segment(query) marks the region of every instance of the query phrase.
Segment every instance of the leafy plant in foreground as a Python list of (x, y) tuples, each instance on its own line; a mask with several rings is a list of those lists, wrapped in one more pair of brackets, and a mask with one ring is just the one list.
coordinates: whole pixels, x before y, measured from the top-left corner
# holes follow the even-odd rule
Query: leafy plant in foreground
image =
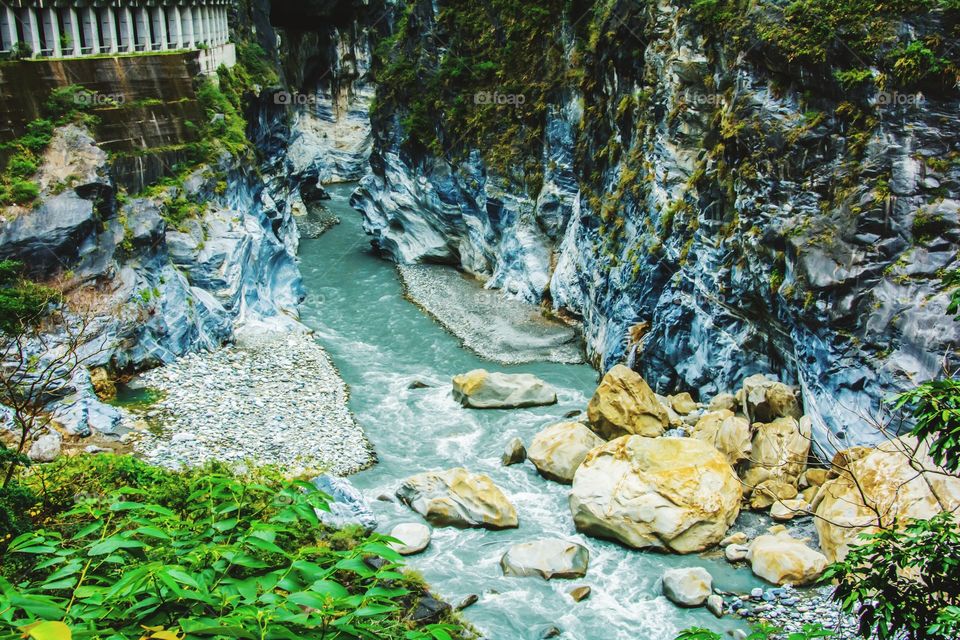
[[(349, 549), (334, 549), (317, 536), (319, 523), (315, 509), (326, 509), (326, 498), (309, 483), (296, 481), (272, 486), (216, 472), (188, 479), (188, 497), (182, 508), (174, 509), (138, 500), (145, 492), (131, 487), (115, 491), (108, 500), (86, 499), (62, 516), (56, 527), (18, 536), (8, 547), (3, 565), (16, 567), (0, 579), (0, 639), (36, 634), (37, 629), (51, 631), (50, 639), (120, 638), (237, 638), (246, 640), (363, 638), (421, 640), (449, 640), (456, 627), (436, 624), (418, 630), (401, 616), (418, 597), (409, 579), (398, 571), (400, 557), (385, 544), (390, 540), (373, 535)], [(56, 622), (66, 626), (29, 626)], [(20, 562), (6, 563), (11, 556), (17, 556)]]

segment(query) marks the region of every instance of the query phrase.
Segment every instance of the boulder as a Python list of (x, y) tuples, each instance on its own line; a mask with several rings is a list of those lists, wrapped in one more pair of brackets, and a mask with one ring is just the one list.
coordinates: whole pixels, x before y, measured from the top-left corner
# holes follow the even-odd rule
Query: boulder
[(701, 567), (671, 569), (665, 572), (662, 577), (662, 584), (663, 594), (673, 603), (683, 607), (694, 607), (701, 606), (712, 593), (712, 576), (707, 570)]
[(742, 561), (746, 559), (749, 552), (749, 546), (742, 544), (730, 544), (725, 546), (724, 553), (726, 560), (732, 563)]
[(535, 436), (527, 453), (528, 457), (543, 477), (554, 481), (568, 484), (572, 482), (576, 470), (590, 451), (598, 446), (605, 444), (603, 440), (583, 424), (575, 422), (561, 422), (548, 427)]
[(503, 493), (487, 475), (469, 473), (465, 468), (454, 468), (450, 470), (421, 473), (406, 479), (396, 492), (398, 498), (436, 526), (451, 526), (463, 528), (480, 527), (491, 529), (513, 528), (519, 526), (516, 510)]
[(742, 391), (742, 400), (745, 414), (750, 421), (766, 423), (782, 417), (791, 417), (799, 420), (801, 413), (795, 389), (762, 374), (747, 377), (743, 382)]
[(570, 497), (571, 508), (577, 528), (590, 534), (619, 541), (629, 546), (687, 553), (705, 550), (720, 541), (739, 513), (741, 490), (739, 481), (725, 457), (707, 443), (689, 438), (647, 438), (640, 436), (624, 436), (592, 450), (576, 472)]
[(798, 517), (809, 516), (811, 507), (804, 499), (788, 499), (776, 501), (770, 508), (770, 515), (773, 520), (780, 522), (788, 521)]
[(520, 438), (513, 438), (507, 445), (501, 457), (502, 465), (509, 466), (524, 462), (527, 456), (526, 450)]
[(590, 596), (592, 591), (590, 586), (583, 586), (575, 587), (569, 591), (569, 594), (575, 602), (580, 602)]
[(724, 601), (721, 595), (715, 594), (711, 594), (706, 601), (706, 607), (716, 618), (722, 618), (724, 614)]
[(519, 408), (555, 404), (557, 400), (556, 390), (550, 385), (530, 374), (509, 374), (478, 369), (453, 377), (453, 397), (465, 407), (481, 409), (500, 409)]
[(694, 401), (688, 391), (669, 396), (669, 399), (671, 408), (679, 415), (684, 416), (693, 412), (699, 408), (697, 402)]
[(43, 463), (52, 462), (60, 455), (62, 447), (62, 435), (53, 429), (50, 429), (35, 439), (28, 451), (28, 456), (31, 461)]
[(775, 584), (805, 585), (815, 581), (824, 571), (828, 564), (827, 558), (821, 553), (812, 549), (802, 541), (794, 538), (785, 532), (774, 535), (762, 535), (755, 539), (750, 546), (747, 558), (755, 575)]
[(810, 468), (802, 473), (798, 480), (798, 486), (801, 488), (807, 488), (812, 487), (817, 488), (823, 485), (828, 479), (829, 470), (820, 468)]
[(589, 562), (589, 553), (586, 548), (578, 544), (559, 539), (544, 539), (512, 545), (502, 557), (500, 564), (505, 576), (538, 576), (548, 580), (554, 578), (577, 578), (585, 575)]
[(750, 457), (752, 450), (752, 430), (746, 419), (735, 416), (729, 410), (721, 410), (708, 413), (701, 417), (694, 427), (691, 437), (708, 442), (726, 456), (727, 460), (733, 466)]
[(742, 532), (736, 532), (725, 537), (719, 544), (719, 546), (724, 547), (733, 544), (745, 545), (748, 541), (748, 537), (746, 533)]
[(394, 550), (402, 555), (411, 555), (416, 554), (424, 550), (430, 544), (432, 532), (429, 527), (421, 523), (402, 523), (393, 528), (389, 536), (400, 541), (399, 543), (391, 543), (390, 547)]
[(591, 428), (601, 436), (608, 439), (628, 435), (639, 435), (649, 437), (659, 437), (669, 424), (668, 414), (653, 392), (641, 376), (624, 365), (616, 365), (605, 374), (588, 405), (588, 418)]
[(323, 474), (311, 480), (312, 484), (320, 491), (330, 497), (329, 511), (317, 510), (317, 515), (322, 523), (332, 528), (341, 529), (350, 525), (360, 526), (367, 531), (371, 531), (377, 527), (377, 520), (362, 492), (352, 485), (348, 479), (328, 474)]
[(732, 412), (736, 410), (738, 406), (737, 398), (733, 394), (727, 393), (720, 393), (712, 398), (707, 408), (708, 411), (728, 410)]
[(849, 461), (838, 477), (827, 481), (819, 490), (813, 506), (817, 517), (815, 523), (823, 551), (831, 562), (843, 559), (861, 533), (879, 526), (890, 527), (898, 520), (928, 519), (944, 510), (957, 510), (960, 506), (960, 477), (943, 472), (927, 455), (927, 449), (910, 436), (887, 441), (868, 451), (846, 456)]
[(755, 510), (763, 510), (769, 508), (776, 502), (780, 500), (791, 500), (797, 497), (798, 493), (797, 489), (792, 485), (781, 480), (771, 479), (761, 483), (754, 489), (750, 498), (750, 507)]
[(751, 470), (761, 475), (752, 478), (752, 482), (745, 476), (745, 483), (749, 486), (756, 486), (758, 480), (776, 479), (796, 486), (800, 474), (804, 471), (809, 453), (812, 429), (810, 418), (805, 416), (798, 421), (792, 417), (781, 417), (767, 423), (754, 424), (755, 431), (751, 447)]

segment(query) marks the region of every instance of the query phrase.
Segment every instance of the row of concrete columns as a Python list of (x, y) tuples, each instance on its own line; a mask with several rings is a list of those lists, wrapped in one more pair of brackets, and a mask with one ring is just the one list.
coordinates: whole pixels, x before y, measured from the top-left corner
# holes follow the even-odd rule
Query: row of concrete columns
[(14, 8), (6, 4), (0, 5), (0, 52), (9, 53), (20, 43), (28, 44), (31, 57), (69, 57), (90, 55), (163, 51), (222, 45), (229, 41), (229, 32), (226, 5), (201, 3), (165, 6), (137, 6), (133, 3), (119, 3), (113, 6), (98, 7), (73, 5), (60, 8), (47, 6)]

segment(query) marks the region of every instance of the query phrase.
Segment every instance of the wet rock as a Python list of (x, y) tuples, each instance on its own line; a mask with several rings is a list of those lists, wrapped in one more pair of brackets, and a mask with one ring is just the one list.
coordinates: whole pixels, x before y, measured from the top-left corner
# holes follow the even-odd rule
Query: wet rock
[(928, 519), (944, 510), (956, 510), (960, 505), (960, 478), (943, 472), (928, 456), (926, 445), (920, 446), (914, 438), (904, 437), (886, 441), (868, 452), (847, 456), (853, 460), (848, 463), (837, 478), (827, 481), (820, 489), (814, 507), (817, 517), (815, 521), (821, 548), (831, 562), (842, 559), (864, 530), (873, 526), (892, 526), (895, 519)]
[(505, 576), (538, 576), (548, 580), (553, 578), (568, 579), (585, 576), (589, 562), (589, 551), (581, 545), (560, 539), (542, 539), (514, 545), (501, 557), (500, 565)]
[(432, 386), (420, 380), (415, 380), (410, 382), (407, 388), (412, 390), (416, 390), (430, 388)]
[(54, 461), (60, 454), (62, 446), (62, 437), (56, 430), (50, 429), (35, 439), (28, 451), (28, 456), (30, 460), (35, 462), (46, 463)]
[(420, 625), (434, 624), (440, 621), (444, 614), (451, 610), (451, 605), (436, 598), (427, 592), (424, 592), (419, 599), (415, 608), (410, 616), (410, 620)]
[(706, 598), (706, 609), (718, 618), (722, 618), (724, 614), (724, 600), (720, 595), (712, 594)]
[(549, 405), (557, 402), (556, 389), (531, 374), (508, 374), (479, 369), (453, 377), (453, 397), (465, 407), (484, 409), (505, 409)]
[(591, 428), (601, 436), (608, 439), (633, 434), (650, 437), (659, 437), (669, 425), (669, 418), (666, 410), (641, 376), (624, 365), (616, 365), (605, 374), (588, 406), (588, 418)]
[(582, 423), (574, 422), (562, 422), (550, 426), (537, 434), (532, 441), (527, 455), (542, 476), (553, 481), (568, 484), (572, 482), (576, 470), (591, 450), (605, 442)]
[(513, 438), (507, 445), (501, 457), (502, 465), (509, 466), (519, 464), (525, 461), (527, 457), (527, 452), (521, 439), (519, 438)]
[(480, 527), (491, 529), (513, 528), (519, 526), (515, 508), (487, 475), (473, 474), (460, 467), (448, 470), (422, 473), (406, 479), (396, 492), (398, 498), (436, 526), (451, 526), (463, 528)]
[(318, 517), (323, 524), (336, 529), (341, 529), (349, 525), (357, 525), (368, 531), (374, 530), (377, 525), (376, 517), (362, 493), (348, 479), (325, 474), (314, 478), (311, 482), (317, 489), (330, 497), (329, 511), (317, 510)]
[(688, 553), (707, 549), (721, 540), (739, 513), (741, 492), (740, 483), (726, 459), (709, 444), (690, 438), (647, 438), (640, 436), (624, 436), (591, 451), (576, 472), (570, 497), (570, 505), (578, 530), (600, 537), (614, 539), (636, 548), (648, 548)]
[(420, 523), (403, 523), (394, 527), (390, 532), (389, 536), (400, 541), (399, 543), (390, 543), (390, 547), (398, 553), (402, 555), (413, 555), (422, 552), (431, 543), (431, 531), (429, 527)]
[(549, 626), (540, 637), (544, 640), (546, 640), (560, 636), (562, 632), (558, 627), (554, 626)]
[(569, 419), (574, 418), (579, 416), (584, 412), (581, 410), (571, 410), (564, 414), (564, 419)]
[(456, 607), (456, 611), (461, 611), (475, 604), (479, 601), (479, 596), (475, 594), (470, 594), (463, 599)]
[(569, 594), (575, 602), (580, 602), (588, 598), (591, 594), (592, 590), (590, 586), (583, 586), (575, 587), (569, 591)]
[(699, 567), (692, 568), (682, 568), (667, 570), (662, 577), (662, 587), (664, 595), (673, 603), (683, 607), (695, 607), (703, 605), (712, 592), (712, 577), (706, 569)]
[(751, 564), (751, 568), (754, 574), (774, 584), (789, 584), (797, 586), (808, 584), (819, 578), (829, 563), (824, 555), (812, 549), (803, 542), (785, 533), (760, 536), (751, 543), (747, 559)]

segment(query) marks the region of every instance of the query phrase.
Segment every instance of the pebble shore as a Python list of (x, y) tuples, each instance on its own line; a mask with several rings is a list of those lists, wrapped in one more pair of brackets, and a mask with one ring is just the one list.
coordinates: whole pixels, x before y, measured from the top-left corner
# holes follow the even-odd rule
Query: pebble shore
[(347, 407), (348, 390), (323, 348), (307, 333), (269, 334), (242, 335), (236, 344), (211, 353), (189, 355), (172, 364), (145, 373), (135, 383), (161, 391), (164, 398), (142, 411), (125, 410), (124, 425), (138, 430), (133, 449), (148, 462), (171, 468), (199, 465), (211, 460), (278, 465), (290, 474), (322, 471), (344, 476), (369, 466), (376, 460), (369, 443)]
[(834, 632), (833, 640), (851, 640), (858, 637), (856, 619), (841, 612), (831, 598), (833, 587), (828, 586), (813, 589), (799, 590), (787, 586), (764, 589), (755, 589), (749, 594), (738, 595), (724, 594), (724, 613), (741, 616), (753, 623), (764, 622), (780, 629), (785, 633), (781, 637), (786, 638), (788, 634), (798, 632), (807, 624), (820, 623), (825, 628)]

